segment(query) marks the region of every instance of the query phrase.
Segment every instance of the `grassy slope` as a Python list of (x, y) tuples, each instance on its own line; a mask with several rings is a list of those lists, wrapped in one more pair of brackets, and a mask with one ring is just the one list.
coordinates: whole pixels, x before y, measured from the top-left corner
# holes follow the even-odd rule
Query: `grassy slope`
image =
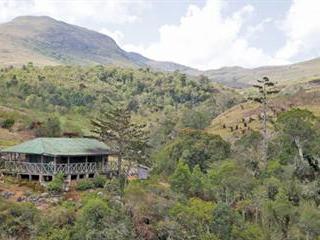
[[(253, 130), (261, 130), (262, 126), (259, 117), (262, 112), (261, 106), (259, 104), (251, 102), (239, 104), (229, 109), (214, 119), (212, 121), (210, 125), (207, 129), (208, 132), (220, 135), (226, 139), (233, 141), (241, 137), (244, 131)], [(316, 116), (320, 116), (320, 85), (304, 81), (294, 85), (291, 84), (286, 87), (282, 86), (283, 88), (279, 96), (273, 98), (270, 102), (270, 108), (268, 112), (269, 119), (275, 120), (278, 114), (291, 108), (298, 108), (307, 109), (313, 112)], [(273, 129), (272, 124), (269, 124), (269, 130)], [(248, 124), (245, 127), (244, 120)], [(232, 127), (234, 131), (230, 131)], [(236, 130), (236, 125), (239, 128)], [(247, 93), (252, 91), (248, 90)]]
[(320, 58), (312, 60), (285, 66), (279, 66), (261, 67), (252, 69), (248, 69), (240, 67), (227, 67), (215, 70), (211, 70), (204, 72), (208, 77), (213, 80), (219, 82), (229, 85), (238, 87), (244, 86), (248, 86), (248, 84), (253, 84), (258, 79), (264, 76), (269, 76), (272, 80), (286, 85), (291, 84), (296, 84), (300, 82), (307, 81), (311, 79), (320, 79)]

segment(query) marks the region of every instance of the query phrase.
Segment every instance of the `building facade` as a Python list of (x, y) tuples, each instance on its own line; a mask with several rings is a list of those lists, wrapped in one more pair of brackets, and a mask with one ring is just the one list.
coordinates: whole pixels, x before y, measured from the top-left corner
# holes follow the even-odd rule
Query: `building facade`
[(93, 177), (98, 174), (108, 174), (111, 170), (108, 161), (108, 156), (112, 154), (110, 148), (103, 143), (95, 139), (85, 138), (38, 138), (1, 150), (2, 168), (4, 173), (19, 176), (17, 177), (43, 181), (50, 181), (57, 173), (62, 173), (70, 180)]

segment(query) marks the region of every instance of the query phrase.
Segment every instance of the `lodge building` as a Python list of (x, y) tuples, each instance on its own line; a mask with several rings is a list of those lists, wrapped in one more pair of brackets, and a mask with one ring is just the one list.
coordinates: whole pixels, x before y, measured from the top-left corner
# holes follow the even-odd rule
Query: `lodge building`
[(0, 151), (2, 168), (3, 173), (15, 175), (21, 178), (31, 179), (29, 180), (50, 181), (58, 173), (63, 173), (69, 180), (73, 180), (83, 178), (91, 178), (98, 174), (108, 174), (111, 170), (109, 163), (108, 158), (112, 153), (109, 147), (103, 143), (95, 139), (85, 138), (37, 138), (18, 145), (7, 148)]

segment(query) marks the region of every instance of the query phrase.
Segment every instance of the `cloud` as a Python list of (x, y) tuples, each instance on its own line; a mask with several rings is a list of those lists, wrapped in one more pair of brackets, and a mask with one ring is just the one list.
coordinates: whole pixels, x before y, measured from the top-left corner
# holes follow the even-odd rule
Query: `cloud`
[[(247, 5), (227, 16), (223, 16), (222, 12), (227, 3), (223, 1), (212, 0), (208, 0), (203, 8), (194, 5), (190, 5), (186, 14), (180, 19), (180, 23), (176, 25), (163, 25), (159, 30), (160, 40), (145, 46), (142, 45), (136, 46), (128, 44), (122, 46), (128, 50), (140, 52), (148, 57), (159, 60), (172, 61), (202, 69), (209, 69), (216, 68), (228, 65), (240, 65), (250, 67), (267, 64), (277, 63), (283, 63), (282, 61), (274, 59), (266, 54), (262, 49), (249, 45), (248, 40), (248, 34), (242, 34), (247, 19), (254, 10), (253, 6)], [(261, 24), (255, 28), (263, 28), (263, 22)], [(251, 28), (250, 32), (260, 30)]]
[(314, 57), (318, 57), (320, 53), (319, 45), (320, 39), (320, 23), (319, 19), (320, 5), (320, 0), (294, 0), (283, 21), (280, 27), (286, 36), (286, 42), (284, 46), (277, 52), (276, 57), (289, 60), (298, 58), (302, 55), (309, 58)]
[(273, 20), (270, 18), (266, 18), (261, 21), (261, 22), (256, 25), (250, 26), (248, 26), (246, 34), (246, 38), (256, 38), (257, 34), (261, 34), (264, 30), (265, 29), (265, 25), (270, 24), (268, 23), (272, 23)]
[(120, 24), (131, 23), (137, 20), (144, 9), (148, 7), (149, 3), (145, 0), (126, 1), (110, 0), (106, 1), (96, 0), (50, 0), (0, 0), (0, 22), (8, 21), (17, 16), (26, 15), (46, 15), (72, 23), (80, 23), (84, 26), (91, 26), (102, 25), (106, 23)]

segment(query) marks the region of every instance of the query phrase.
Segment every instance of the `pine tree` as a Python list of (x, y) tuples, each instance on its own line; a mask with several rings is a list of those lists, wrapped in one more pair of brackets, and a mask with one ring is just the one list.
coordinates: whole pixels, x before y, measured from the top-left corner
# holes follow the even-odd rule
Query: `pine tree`
[(270, 95), (278, 93), (279, 91), (275, 86), (276, 83), (271, 81), (268, 77), (263, 77), (262, 80), (258, 79), (257, 82), (259, 83), (252, 86), (258, 90), (258, 95), (254, 97), (249, 97), (249, 100), (252, 100), (262, 105), (263, 113), (262, 111), (263, 132), (263, 161), (266, 167), (267, 163), (267, 150), (268, 146), (267, 131), (267, 126), (268, 116), (267, 118), (268, 103), (269, 97)]
[[(117, 153), (118, 157), (117, 165), (117, 169), (119, 177), (127, 179), (129, 172), (133, 165), (133, 163), (139, 163), (148, 165), (148, 157), (147, 150), (149, 146), (147, 134), (145, 130), (145, 125), (133, 123), (131, 119), (131, 114), (127, 107), (115, 107), (107, 111), (102, 113), (100, 117), (92, 121), (93, 128), (92, 132), (98, 135), (101, 141), (105, 142), (111, 145)], [(127, 163), (127, 168), (125, 169), (122, 163), (125, 159)]]

